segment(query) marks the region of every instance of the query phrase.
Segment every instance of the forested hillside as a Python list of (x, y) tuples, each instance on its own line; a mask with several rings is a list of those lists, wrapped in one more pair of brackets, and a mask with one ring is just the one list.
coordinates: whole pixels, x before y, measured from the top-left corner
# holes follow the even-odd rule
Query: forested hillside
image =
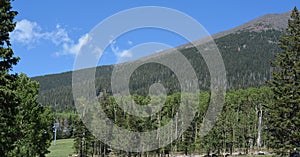
[[(219, 38), (215, 39), (215, 41), (220, 51), (224, 61), (227, 74), (228, 84), (228, 89), (236, 89), (261, 86), (270, 76), (270, 67), (269, 63), (272, 58), (274, 53), (280, 51), (277, 42), (279, 37), (282, 33), (282, 31), (269, 29), (271, 30), (253, 31), (243, 30), (223, 36)], [(36, 77), (32, 78), (40, 83), (39, 101), (44, 105), (48, 105), (55, 106), (55, 109), (60, 111), (65, 110), (74, 110), (71, 88), (72, 78), (72, 72), (67, 72), (65, 73)], [(178, 81), (171, 70), (163, 66), (156, 64), (147, 64), (138, 68), (133, 75), (130, 82), (131, 92), (143, 95), (145, 95), (150, 83), (158, 80), (168, 88), (170, 93), (178, 92)], [(190, 62), (196, 72), (199, 79), (199, 87), (203, 90), (207, 90), (210, 82), (210, 78), (207, 66), (202, 57), (194, 47), (186, 47), (183, 46), (178, 49)], [(111, 66), (103, 66), (97, 67), (96, 78), (96, 89), (98, 94), (103, 91), (110, 93), (110, 78), (113, 68), (112, 64)]]
[[(287, 26), (287, 21), (289, 17), (289, 12), (282, 14), (271, 14), (260, 17), (230, 30), (218, 33), (213, 36), (223, 58), (227, 75), (228, 90), (252, 87), (258, 87), (264, 84), (270, 77), (270, 62), (273, 57), (275, 52), (280, 52), (278, 41), (284, 30)], [(65, 73), (34, 77), (33, 80), (40, 82), (39, 102), (45, 105), (55, 106), (54, 109), (58, 111), (74, 110), (74, 104), (71, 91), (72, 79), (72, 72), (65, 72)], [(179, 92), (179, 86), (177, 78), (171, 70), (161, 65), (155, 64), (147, 64), (138, 68), (131, 77), (130, 86), (131, 93), (146, 95), (149, 87), (149, 83), (158, 82), (162, 83), (168, 90), (168, 94)], [(195, 47), (191, 47), (189, 43), (176, 48), (190, 61), (197, 74), (199, 87), (203, 90), (207, 90), (210, 83), (210, 77), (207, 66), (202, 57), (197, 51)], [(96, 90), (98, 95), (104, 91), (110, 94), (110, 78), (113, 68), (112, 64), (107, 66), (101, 66), (97, 67), (96, 76)], [(155, 55), (156, 57), (165, 55), (163, 52)], [(195, 41), (196, 45), (201, 45), (201, 42)]]
[[(289, 20), (287, 29), (283, 32), (283, 26), (276, 26), (280, 21), (273, 22), (280, 17), (286, 17), (281, 15), (267, 15), (248, 23), (235, 29), (213, 36), (223, 58), (227, 75), (227, 91), (223, 108), (212, 129), (202, 136), (203, 130), (202, 125), (210, 126), (212, 119), (206, 121), (205, 117), (215, 94), (209, 89), (211, 80), (208, 67), (198, 50), (202, 50), (206, 53), (210, 52), (211, 43), (204, 40), (195, 41), (193, 46), (186, 44), (176, 48), (186, 57), (196, 73), (198, 80), (180, 83), (175, 73), (165, 66), (154, 62), (143, 64), (134, 71), (130, 77), (129, 88), (131, 96), (112, 96), (111, 77), (115, 67), (122, 71), (133, 64), (153, 59), (161, 59), (172, 58), (175, 54), (173, 50), (164, 51), (152, 56), (121, 64), (97, 67), (95, 76), (96, 80), (95, 86), (98, 97), (97, 101), (89, 102), (85, 97), (77, 99), (77, 108), (81, 116), (77, 115), (76, 112), (68, 112), (75, 110), (72, 94), (72, 72), (32, 78), (41, 83), (39, 101), (44, 105), (50, 105), (57, 115), (55, 121), (61, 124), (58, 134), (59, 138), (65, 138), (74, 137), (74, 146), (76, 153), (90, 155), (106, 155), (113, 154), (117, 156), (148, 156), (172, 154), (183, 154), (187, 155), (200, 154), (230, 155), (237, 154), (258, 154), (259, 150), (263, 154), (274, 153), (284, 155), (295, 153), (299, 145), (299, 76), (299, 24), (300, 18), (299, 13), (295, 7), (292, 16), (293, 20)], [(112, 124), (133, 132), (145, 132), (155, 130), (167, 125), (171, 119), (175, 119), (175, 131), (161, 135), (159, 131), (155, 134), (156, 139), (152, 140), (141, 136), (118, 136), (111, 125), (104, 125), (105, 123)], [(141, 105), (154, 105), (165, 103), (160, 111), (147, 117), (133, 116), (120, 107), (134, 103)], [(184, 121), (176, 120), (191, 114), (186, 105), (181, 114), (177, 114), (181, 102), (192, 104), (198, 103), (194, 116), (187, 130), (181, 133), (177, 129), (177, 125), (186, 125)], [(131, 149), (127, 152), (114, 148), (102, 140), (101, 136), (109, 136), (109, 142), (118, 143), (121, 139), (125, 140), (124, 145), (132, 145)], [(166, 100), (162, 94), (158, 94), (153, 97), (149, 97), (149, 87), (155, 83), (162, 83), (167, 93)], [(199, 93), (192, 93), (181, 91), (182, 87), (189, 88), (198, 85), (200, 89)], [(165, 139), (172, 139), (173, 134), (180, 136), (167, 145), (161, 147), (161, 142)], [(91, 84), (91, 80), (80, 81), (76, 86), (80, 88), (84, 85)], [(99, 111), (100, 105), (106, 115), (104, 116), (98, 112), (89, 111)], [(147, 150), (154, 144), (159, 148), (152, 151)], [(143, 148), (135, 154), (132, 148)], [(185, 71), (184, 66), (176, 65), (178, 69)], [(76, 92), (86, 93), (82, 88)], [(152, 109), (139, 112), (147, 112), (152, 113)], [(130, 107), (130, 110), (136, 111), (136, 107)], [(212, 107), (213, 112), (217, 112), (217, 108)], [(99, 119), (104, 120), (104, 123), (99, 123)], [(116, 85), (122, 89), (127, 87)], [(135, 143), (129, 143), (136, 139)], [(182, 95), (188, 96), (183, 99)]]

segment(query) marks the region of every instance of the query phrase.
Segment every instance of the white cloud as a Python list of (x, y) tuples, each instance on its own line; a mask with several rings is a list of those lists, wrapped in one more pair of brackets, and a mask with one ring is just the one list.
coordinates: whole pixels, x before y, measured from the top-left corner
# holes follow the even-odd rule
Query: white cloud
[(56, 45), (60, 45), (64, 43), (72, 43), (73, 41), (69, 36), (66, 30), (59, 25), (56, 25), (56, 30), (55, 30), (51, 32), (47, 32), (43, 33), (43, 38), (49, 40), (50, 40)]
[(42, 37), (44, 35), (42, 35), (40, 26), (35, 22), (32, 22), (25, 19), (18, 22), (16, 26), (14, 31), (10, 34), (10, 36), (13, 42), (17, 42), (21, 43), (30, 47), (32, 47), (32, 45), (37, 43)]
[(110, 47), (111, 49), (117, 57), (118, 58), (118, 62), (123, 62), (129, 59), (130, 58), (134, 57), (133, 56), (132, 52), (128, 50), (119, 50), (121, 49), (117, 46), (116, 41), (111, 41), (110, 43)]
[[(35, 47), (41, 40), (47, 40), (52, 42), (55, 46), (59, 48), (59, 49), (55, 54), (59, 56), (60, 55), (75, 55), (79, 53), (80, 48), (90, 40), (88, 34), (86, 34), (80, 37), (76, 42), (70, 38), (68, 33), (65, 28), (61, 27), (58, 23), (58, 26), (57, 24), (55, 30), (47, 32), (48, 31), (43, 31), (41, 27), (35, 22), (30, 21), (25, 19), (24, 19), (16, 23), (17, 24), (15, 29), (10, 35), (10, 36), (13, 42), (21, 43), (29, 48)], [(99, 51), (98, 49), (97, 52)]]
[(62, 51), (57, 52), (56, 54), (59, 55), (64, 55), (71, 54), (75, 55), (78, 54), (82, 46), (86, 44), (90, 39), (88, 35), (89, 34), (84, 34), (86, 35), (81, 36), (75, 44), (73, 40), (69, 41), (67, 41), (67, 40), (63, 42), (61, 42), (62, 46)]
[(124, 50), (120, 52), (116, 55), (120, 58), (130, 58), (134, 55), (128, 50)]

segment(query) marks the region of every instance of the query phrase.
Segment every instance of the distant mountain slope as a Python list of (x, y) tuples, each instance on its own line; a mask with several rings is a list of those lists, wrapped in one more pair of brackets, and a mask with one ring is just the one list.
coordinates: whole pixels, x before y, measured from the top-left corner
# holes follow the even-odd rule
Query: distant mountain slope
[[(233, 29), (215, 34), (213, 37), (222, 55), (227, 73), (228, 85), (228, 89), (235, 89), (261, 86), (270, 76), (270, 67), (269, 63), (275, 52), (281, 52), (277, 44), (279, 37), (287, 26), (287, 21), (289, 17), (289, 13), (283, 14), (272, 14), (266, 15), (251, 21)], [(55, 106), (57, 110), (74, 110), (71, 88), (72, 76), (71, 71), (66, 73), (56, 74), (36, 77), (32, 78), (40, 83), (40, 89), (39, 100), (42, 104)], [(147, 94), (148, 88), (150, 84), (158, 81), (166, 86), (169, 93), (180, 91), (178, 81), (172, 71), (160, 65), (154, 64), (147, 64), (138, 68), (132, 76), (130, 82), (131, 92), (144, 95)], [(202, 57), (196, 52), (197, 50), (188, 43), (177, 48), (190, 62), (195, 70), (199, 79), (198, 83), (201, 89), (205, 90), (209, 90), (210, 78), (209, 73), (206, 65)], [(110, 76), (114, 66), (101, 66), (97, 67), (96, 78), (96, 89), (98, 94), (102, 91), (110, 92)], [(171, 49), (158, 54), (151, 57), (158, 57), (173, 53)], [(201, 46), (202, 39), (192, 43)]]
[(214, 38), (219, 38), (226, 35), (233, 33), (236, 33), (242, 31), (252, 31), (259, 32), (268, 30), (272, 30), (283, 31), (287, 28), (288, 22), (289, 17), (291, 12), (285, 12), (287, 13), (279, 14), (269, 14), (265, 15), (253, 20), (246, 23), (235, 28), (225, 31), (213, 35)]

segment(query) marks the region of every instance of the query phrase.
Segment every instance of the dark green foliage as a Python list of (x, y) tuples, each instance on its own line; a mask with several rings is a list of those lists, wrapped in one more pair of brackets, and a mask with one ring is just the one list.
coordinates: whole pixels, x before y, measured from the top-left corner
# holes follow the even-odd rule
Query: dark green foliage
[[(187, 155), (196, 154), (216, 153), (220, 154), (224, 152), (230, 153), (238, 151), (249, 154), (251, 149), (267, 148), (271, 140), (267, 138), (266, 126), (267, 117), (265, 117), (265, 106), (272, 100), (273, 96), (270, 88), (251, 88), (244, 90), (231, 91), (227, 93), (226, 100), (222, 113), (213, 129), (204, 137), (200, 136), (200, 130), (204, 115), (206, 114), (210, 99), (210, 94), (207, 92), (200, 92), (200, 100), (197, 113), (189, 128), (177, 139), (167, 146), (150, 152), (131, 153), (112, 149), (113, 154), (117, 156), (144, 155), (152, 156), (160, 154), (166, 154), (180, 152)], [(128, 130), (135, 131), (150, 131), (163, 126), (168, 123), (170, 119), (175, 117), (180, 101), (180, 93), (169, 95), (163, 107), (159, 113), (153, 115), (145, 118), (131, 116), (118, 107), (116, 103), (115, 98), (104, 93), (100, 99), (100, 103), (108, 118), (112, 120), (117, 125)], [(76, 152), (87, 155), (108, 154), (111, 148), (99, 141), (88, 131), (83, 123), (78, 119), (76, 123), (75, 144)], [(138, 105), (143, 105), (149, 102), (149, 97), (145, 97), (134, 95), (133, 98)], [(156, 103), (161, 103), (161, 96), (152, 97)], [(118, 141), (118, 138), (108, 134), (112, 141)], [(123, 97), (123, 103), (128, 102), (130, 97)], [(194, 101), (192, 93), (189, 97), (189, 101)], [(260, 117), (262, 117), (262, 123), (258, 122)], [(159, 143), (160, 139), (158, 139), (154, 141)], [(130, 139), (127, 144), (130, 145)], [(260, 138), (260, 142), (256, 142)], [(262, 114), (259, 114), (262, 109)], [(90, 118), (94, 121), (92, 116)]]
[(265, 81), (270, 78), (270, 74), (271, 70), (270, 68), (269, 61), (273, 58), (273, 54), (280, 51), (277, 43), (282, 32), (274, 30), (270, 30), (266, 31), (258, 32), (253, 32), (243, 31), (236, 34), (230, 34), (215, 41), (221, 51), (225, 66), (228, 80), (228, 85), (230, 89), (244, 89), (250, 87), (259, 87), (264, 84)]
[(52, 118), (48, 107), (44, 107), (37, 103), (37, 96), (39, 87), (38, 83), (32, 81), (24, 74), (19, 75), (17, 74), (10, 74), (13, 66), (17, 64), (19, 58), (14, 56), (13, 50), (11, 48), (9, 33), (13, 31), (15, 27), (13, 20), (17, 13), (16, 11), (11, 11), (11, 0), (0, 0), (0, 157), (13, 156), (39, 156), (44, 157), (47, 152), (48, 154), (47, 148), (49, 147), (52, 134), (51, 125)]
[(64, 112), (58, 113), (60, 112), (55, 112), (53, 116), (54, 119), (53, 124), (55, 123), (59, 123), (59, 128), (57, 128), (57, 139), (61, 139), (72, 138), (74, 137), (75, 125), (77, 121), (78, 116), (77, 113), (73, 112)]
[[(249, 153), (250, 149), (258, 149), (262, 147), (267, 147), (266, 143), (267, 143), (266, 133), (264, 129), (266, 126), (265, 122), (267, 118), (264, 116), (265, 108), (264, 106), (270, 102), (273, 95), (269, 88), (249, 88), (251, 89), (243, 90), (231, 91), (227, 93), (226, 98), (226, 102), (222, 112), (221, 116), (212, 131), (212, 136), (208, 136), (212, 142), (214, 142), (216, 147), (215, 150), (223, 152), (229, 152), (231, 153), (237, 151), (237, 149), (241, 149), (244, 153)], [(261, 128), (262, 128), (261, 133), (259, 130), (260, 126), (259, 121), (260, 116), (262, 117)], [(258, 138), (261, 138), (261, 140), (258, 144)], [(259, 114), (261, 109), (263, 114)], [(259, 131), (261, 134), (259, 136)]]
[(19, 100), (16, 97), (17, 93), (16, 92), (16, 87), (15, 82), (18, 76), (8, 74), (8, 71), (17, 63), (18, 59), (17, 57), (13, 57), (13, 52), (10, 46), (11, 46), (9, 38), (9, 33), (14, 30), (15, 24), (13, 21), (14, 17), (17, 13), (17, 12), (11, 10), (10, 0), (0, 0), (0, 17), (1, 21), (0, 26), (0, 103), (0, 156), (4, 156), (15, 147), (13, 145), (16, 140), (16, 130), (15, 126), (16, 120), (14, 116), (17, 112), (17, 105), (15, 102)]
[(89, 131), (83, 123), (79, 117), (77, 117), (75, 121), (75, 126), (74, 143), (75, 153), (80, 155), (81, 157), (85, 157), (91, 155), (89, 154), (98, 155), (107, 156), (109, 152), (108, 146), (102, 142), (96, 139)]
[(272, 79), (270, 82), (271, 88), (274, 93), (274, 100), (273, 104), (270, 104), (268, 112), (270, 119), (269, 131), (273, 140), (272, 145), (271, 146), (276, 149), (280, 153), (286, 153), (296, 148), (300, 149), (300, 17), (299, 12), (296, 7), (295, 7), (291, 14), (291, 18), (288, 23), (288, 27), (286, 31), (286, 34), (282, 36), (279, 44), (284, 53), (276, 53), (275, 59), (272, 63), (274, 70), (272, 74)]
[(15, 126), (16, 122), (16, 117), (14, 116), (18, 113), (16, 101), (19, 101), (16, 97), (17, 94), (15, 90), (16, 90), (16, 85), (15, 87), (14, 81), (16, 80), (16, 76), (14, 76), (10, 75), (5, 72), (2, 71), (0, 77), (0, 130), (0, 156), (4, 156), (15, 147), (13, 145), (16, 140), (16, 130)]
[(44, 107), (37, 103), (38, 83), (30, 80), (25, 74), (21, 74), (18, 78), (15, 83), (16, 83), (17, 88), (15, 92), (17, 93), (16, 97), (19, 102), (14, 103), (18, 104), (16, 108), (17, 111), (15, 115), (13, 115), (15, 120), (14, 128), (15, 130), (15, 137), (14, 135), (15, 140), (13, 146), (14, 147), (13, 151), (9, 152), (7, 156), (35, 156), (39, 155), (42, 156), (48, 153), (48, 148), (50, 144), (52, 137), (52, 130), (51, 126), (52, 118), (51, 111), (49, 107)]
[[(282, 32), (275, 30), (267, 30), (269, 31), (255, 32), (243, 31), (232, 34), (230, 34), (215, 40), (224, 60), (227, 76), (229, 89), (237, 89), (251, 87), (258, 87), (264, 84), (265, 80), (270, 79), (270, 67), (269, 62), (273, 57), (273, 52), (279, 52), (280, 50), (277, 44), (278, 39)], [(65, 111), (74, 111), (75, 109), (71, 89), (72, 73), (69, 72), (59, 74), (36, 77), (32, 79), (39, 82), (41, 86), (40, 89), (39, 102), (45, 105), (55, 106), (53, 109), (58, 112)], [(176, 75), (169, 69), (161, 65), (150, 63), (151, 64), (146, 64), (136, 69), (130, 79), (130, 92), (133, 94), (146, 95), (149, 88), (149, 84), (160, 82), (166, 87), (169, 94), (180, 92), (180, 87)], [(207, 66), (202, 57), (194, 47), (180, 48), (180, 50), (189, 61), (195, 70), (198, 78), (198, 84), (201, 89), (206, 91), (209, 90), (210, 78)], [(110, 84), (113, 65), (97, 67), (95, 80), (96, 84), (96, 91), (98, 96), (102, 92), (111, 93)]]
[(12, 9), (10, 0), (1, 0), (0, 3), (1, 8), (0, 9), (0, 22), (1, 20), (0, 29), (0, 70), (1, 72), (11, 70), (13, 65), (16, 65), (19, 59), (18, 57), (14, 57), (13, 54), (13, 50), (11, 49), (11, 45), (9, 35), (9, 33), (13, 31), (15, 27), (15, 22), (13, 22), (14, 17), (18, 14), (16, 13), (18, 12), (10, 10)]

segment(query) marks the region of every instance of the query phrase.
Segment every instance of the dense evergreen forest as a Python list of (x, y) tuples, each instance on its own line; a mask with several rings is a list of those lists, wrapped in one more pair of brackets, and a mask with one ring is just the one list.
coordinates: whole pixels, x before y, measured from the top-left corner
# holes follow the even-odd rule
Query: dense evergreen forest
[[(116, 156), (131, 155), (141, 155), (150, 156), (162, 154), (175, 154), (180, 152), (187, 155), (198, 154), (209, 154), (213, 153), (218, 154), (238, 152), (245, 154), (254, 153), (254, 150), (267, 150), (269, 142), (272, 142), (268, 136), (268, 128), (269, 117), (266, 113), (266, 107), (272, 100), (273, 94), (269, 88), (264, 87), (262, 88), (251, 88), (243, 90), (234, 90), (227, 93), (225, 105), (222, 113), (213, 129), (204, 137), (201, 136), (201, 125), (209, 104), (210, 96), (209, 92), (200, 92), (199, 94), (189, 95), (190, 104), (197, 100), (194, 96), (199, 96), (200, 101), (196, 115), (189, 128), (177, 139), (167, 146), (150, 152), (133, 153), (113, 150), (108, 146), (94, 138), (79, 119), (72, 117), (73, 121), (73, 127), (76, 128), (75, 141), (75, 146), (77, 153), (86, 154), (104, 154), (108, 155), (112, 150)], [(156, 129), (168, 123), (175, 115), (178, 109), (180, 102), (180, 93), (176, 93), (168, 96), (164, 106), (160, 112), (146, 118), (138, 118), (125, 113), (117, 104), (114, 97), (102, 94), (100, 103), (108, 117), (117, 125), (132, 131), (137, 131), (142, 132)], [(140, 105), (146, 104), (150, 101), (148, 97), (143, 97), (135, 95), (134, 100)], [(158, 103), (163, 100), (160, 95), (152, 98)], [(83, 118), (89, 118), (92, 124), (94, 114)], [(84, 136), (84, 145), (82, 145), (82, 140)], [(112, 139), (118, 141), (117, 136)], [(130, 138), (127, 143), (130, 144)], [(155, 142), (161, 141), (157, 139)]]
[[(271, 72), (270, 62), (273, 58), (275, 52), (279, 52), (281, 51), (277, 43), (282, 32), (277, 30), (270, 30), (258, 32), (248, 31), (245, 30), (216, 39), (215, 41), (222, 55), (226, 69), (228, 84), (228, 90), (241, 89), (245, 89), (251, 87), (259, 87), (265, 84), (265, 81), (270, 78), (270, 70)], [(75, 111), (72, 93), (72, 72), (66, 72), (66, 73), (42, 76), (32, 78), (40, 83), (39, 102), (44, 105), (54, 106), (55, 111)], [(158, 64), (147, 64), (138, 68), (131, 77), (130, 84), (130, 89), (132, 94), (146, 95), (145, 91), (148, 91), (149, 83), (159, 82), (168, 88), (169, 94), (179, 92), (179, 85), (175, 75), (171, 70)], [(210, 77), (207, 66), (202, 57), (193, 46), (186, 48), (180, 48), (179, 50), (189, 61), (195, 70), (196, 73), (199, 80), (198, 85), (202, 90), (207, 91), (210, 84)], [(96, 83), (95, 87), (98, 95), (102, 92), (111, 93), (110, 78), (114, 65), (97, 67), (96, 76)]]
[[(131, 96), (112, 96), (111, 77), (114, 65), (103, 66), (97, 67), (95, 88), (97, 95), (92, 103), (84, 98), (76, 100), (79, 104), (76, 112), (72, 92), (72, 72), (36, 77), (31, 79), (24, 74), (12, 74), (12, 69), (18, 63), (19, 58), (14, 56), (9, 37), (9, 33), (13, 31), (16, 25), (14, 18), (18, 12), (12, 11), (11, 0), (0, 0), (0, 96), (0, 156), (35, 156), (46, 157), (52, 139), (53, 123), (59, 123), (58, 138), (74, 138), (75, 153), (83, 157), (96, 155), (101, 156), (113, 155), (118, 156), (166, 156), (179, 154), (192, 155), (204, 154), (208, 156), (227, 156), (235, 154), (252, 154), (260, 151), (283, 156), (300, 155), (300, 82), (299, 78), (300, 68), (300, 14), (296, 7), (292, 10), (286, 31), (271, 28), (256, 30), (240, 30), (214, 39), (224, 60), (228, 82), (224, 105), (216, 123), (211, 123), (210, 119), (204, 119), (215, 94), (210, 89), (210, 76), (207, 65), (196, 48), (189, 45), (180, 46), (179, 50), (188, 60), (195, 70), (198, 80), (180, 85), (175, 73), (164, 66), (154, 63), (145, 64), (136, 69), (130, 79), (129, 87)], [(123, 139), (116, 135), (111, 125), (100, 125), (101, 131), (99, 128), (98, 118), (104, 119), (104, 123), (116, 125), (132, 132), (145, 132), (155, 130), (163, 127), (173, 119), (176, 127), (161, 136), (161, 132), (156, 132), (156, 140), (146, 140), (148, 144), (139, 136)], [(159, 104), (164, 104), (160, 110), (147, 117), (138, 117), (127, 113), (120, 106), (134, 103), (142, 106), (146, 105), (155, 106)], [(143, 146), (142, 151), (135, 151), (133, 147), (126, 151), (116, 149), (96, 138), (93, 134), (107, 136), (111, 143), (119, 143), (121, 139), (124, 145)], [(167, 96), (159, 93), (149, 96), (149, 86), (154, 83), (161, 83), (166, 89)], [(188, 104), (196, 104), (195, 115), (190, 123), (180, 120), (191, 114), (189, 106), (181, 106), (181, 102)], [(194, 93), (181, 92), (181, 87), (199, 86), (200, 90)], [(195, 45), (200, 49), (205, 50), (209, 43)], [(171, 139), (171, 143), (165, 146), (161, 146), (164, 139)], [(149, 57), (169, 57), (172, 52)], [(153, 145), (158, 145), (157, 149), (150, 151), (143, 151)], [(181, 126), (190, 126), (185, 130), (176, 130)], [(109, 120), (99, 113), (100, 107)], [(92, 82), (86, 81), (78, 85), (85, 85)], [(153, 113), (151, 109), (142, 112)], [(209, 125), (214, 126), (206, 132)], [(132, 143), (132, 138), (138, 143)], [(260, 28), (264, 24), (257, 24)], [(215, 107), (210, 109), (216, 111)]]
[[(299, 139), (300, 126), (299, 115), (299, 36), (299, 25), (300, 17), (296, 7), (291, 15), (294, 20), (289, 20), (289, 28), (284, 32), (276, 30), (250, 31), (241, 31), (218, 38), (216, 42), (220, 50), (226, 66), (228, 82), (228, 86), (225, 101), (222, 112), (213, 128), (203, 137), (201, 126), (211, 100), (211, 94), (209, 89), (210, 79), (208, 70), (202, 57), (197, 52), (196, 48), (187, 46), (179, 50), (188, 59), (195, 70), (199, 79), (197, 83), (201, 89), (198, 94), (182, 93), (174, 73), (165, 67), (154, 63), (147, 64), (140, 67), (131, 75), (130, 90), (132, 96), (122, 97), (122, 101), (117, 103), (118, 97), (113, 97), (110, 85), (110, 76), (112, 72), (113, 66), (105, 66), (97, 67), (96, 80), (97, 102), (91, 104), (85, 99), (79, 100), (85, 110), (97, 110), (100, 105), (110, 120), (118, 126), (134, 132), (144, 132), (154, 130), (167, 124), (175, 116), (181, 101), (187, 101), (191, 103), (197, 103), (198, 108), (195, 116), (188, 129), (169, 145), (152, 151), (143, 151), (136, 153), (117, 150), (107, 145), (93, 136), (86, 126), (91, 129), (99, 117), (97, 113), (80, 115), (88, 123), (84, 124), (74, 110), (71, 88), (71, 72), (33, 78), (41, 83), (39, 102), (52, 106), (52, 110), (56, 112), (56, 121), (61, 124), (58, 134), (60, 138), (74, 138), (74, 149), (82, 156), (105, 155), (126, 156), (164, 156), (178, 154), (193, 155), (200, 154), (213, 155), (252, 154), (259, 151), (283, 155), (290, 155), (300, 148)], [(164, 102), (163, 95), (157, 95), (150, 98), (147, 91), (150, 85), (159, 81), (166, 87), (168, 95), (162, 109), (157, 113), (145, 118), (132, 116), (119, 107), (123, 104), (133, 103), (131, 97), (137, 105), (146, 105), (151, 101), (158, 104)], [(112, 134), (110, 128), (105, 128), (108, 132), (102, 133), (110, 137), (111, 142), (118, 142), (120, 138)], [(147, 145), (155, 144), (159, 146), (161, 140), (157, 134), (158, 139)], [(181, 94), (188, 94), (188, 100), (181, 100)], [(172, 138), (172, 132), (169, 133), (166, 138)], [(127, 138), (128, 145), (132, 145), (131, 140)], [(166, 57), (171, 54), (164, 54), (159, 57)], [(184, 121), (176, 123), (183, 125)], [(141, 139), (138, 144), (143, 145)], [(199, 97), (200, 103), (196, 102)], [(185, 84), (189, 86), (194, 84)]]

